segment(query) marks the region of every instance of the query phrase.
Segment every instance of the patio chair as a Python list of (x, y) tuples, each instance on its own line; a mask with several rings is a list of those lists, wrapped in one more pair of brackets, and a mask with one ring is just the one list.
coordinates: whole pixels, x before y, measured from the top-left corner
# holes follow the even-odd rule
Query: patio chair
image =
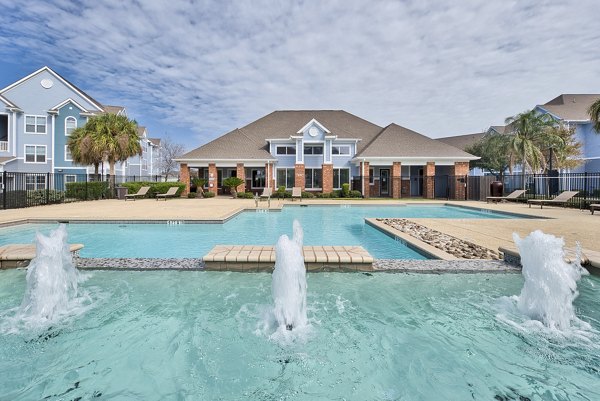
[(135, 201), (136, 198), (141, 198), (145, 197), (147, 193), (150, 188), (149, 186), (144, 186), (140, 188), (137, 193), (133, 194), (129, 194), (125, 195), (125, 201), (129, 199), (133, 199)]
[(259, 201), (261, 201), (266, 200), (268, 203), (268, 207), (270, 207), (270, 203), (272, 194), (272, 188), (264, 188), (263, 192), (260, 196), (256, 195), (255, 194), (255, 199), (254, 197), (256, 207), (258, 208)]
[(506, 196), (494, 197), (495, 196), (486, 197), (486, 202), (489, 203), (489, 201), (495, 202), (496, 203), (502, 201), (518, 201), (520, 197), (526, 193), (526, 190), (516, 190)]
[(302, 197), (301, 188), (299, 187), (293, 187), (291, 197), (292, 201), (293, 201), (297, 198), (301, 200), (299, 201), (302, 201)]
[(600, 210), (600, 204), (590, 204), (590, 210), (592, 215), (593, 215), (595, 210)]
[(177, 187), (170, 187), (166, 193), (160, 193), (156, 194), (156, 200), (158, 200), (162, 198), (164, 198), (165, 202), (169, 197), (175, 197), (177, 192), (179, 188)]
[(535, 199), (529, 199), (528, 202), (530, 209), (532, 204), (539, 204), (541, 209), (543, 208), (543, 205), (560, 205), (565, 206), (576, 194), (577, 196), (578, 191), (565, 191), (558, 195), (554, 198), (549, 200)]

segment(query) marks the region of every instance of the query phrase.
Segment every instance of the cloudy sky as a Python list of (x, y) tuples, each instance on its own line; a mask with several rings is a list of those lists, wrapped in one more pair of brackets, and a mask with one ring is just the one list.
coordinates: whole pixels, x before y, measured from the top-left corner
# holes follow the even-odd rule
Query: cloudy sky
[(0, 88), (47, 64), (102, 103), (127, 106), (129, 116), (148, 127), (152, 137), (170, 136), (189, 150), (277, 109), (343, 109), (383, 126), (393, 122), (433, 137), (472, 133), (503, 122), (504, 118), (545, 102), (561, 93), (600, 93), (600, 2), (596, 0), (521, 1), (469, 0), (439, 2), (423, 1), (267, 1), (93, 0), (71, 1), (0, 0)]

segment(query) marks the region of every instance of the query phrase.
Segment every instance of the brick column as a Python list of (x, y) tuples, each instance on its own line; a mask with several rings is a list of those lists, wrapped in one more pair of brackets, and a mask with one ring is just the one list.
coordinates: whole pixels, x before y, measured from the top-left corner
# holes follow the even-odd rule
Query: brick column
[(423, 180), (424, 178), (423, 187), (424, 185), (423, 192), (423, 197), (427, 199), (433, 199), (435, 196), (434, 188), (435, 182), (435, 162), (427, 162), (426, 166), (424, 166), (424, 174)]
[(245, 192), (245, 171), (244, 164), (242, 163), (237, 163), (236, 168), (236, 176), (244, 181), (243, 182), (243, 183), (239, 185), (236, 189), (237, 192)]
[(393, 162), (391, 174), (392, 178), (392, 196), (395, 200), (401, 198), (401, 162)]
[(181, 196), (187, 196), (190, 192), (190, 169), (186, 163), (182, 163), (181, 165), (180, 163), (180, 173), (179, 178), (180, 182), (184, 183), (185, 187), (182, 193), (181, 192)]
[(296, 187), (300, 187), (303, 192), (305, 189), (305, 168), (304, 164), (295, 164), (294, 171), (295, 169), (295, 173), (294, 186)]
[(322, 192), (325, 193), (329, 193), (333, 192), (333, 164), (327, 163), (329, 164), (323, 164), (322, 167)]
[(217, 194), (218, 192), (218, 177), (216, 165), (215, 163), (209, 163), (208, 168), (208, 191)]
[(370, 196), (370, 186), (369, 182), (370, 178), (370, 163), (368, 162), (362, 162), (361, 165), (362, 165), (361, 174), (363, 182), (363, 189), (362, 193), (364, 198), (369, 198)]
[(269, 163), (268, 162), (265, 166), (265, 185), (271, 188), (273, 192), (278, 188), (275, 188), (275, 180), (273, 177), (274, 165)]
[(469, 162), (455, 162), (453, 169), (453, 173), (455, 181), (454, 190), (454, 200), (466, 200), (466, 189), (467, 178), (469, 171)]

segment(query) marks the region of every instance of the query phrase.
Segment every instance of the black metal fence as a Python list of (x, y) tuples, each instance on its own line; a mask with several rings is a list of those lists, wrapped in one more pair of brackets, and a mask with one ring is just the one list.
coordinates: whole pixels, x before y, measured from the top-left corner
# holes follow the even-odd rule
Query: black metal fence
[[(110, 176), (106, 175), (58, 173), (32, 173), (10, 172), (0, 172), (0, 209), (10, 209), (96, 199), (111, 198), (116, 197), (116, 191), (112, 192), (109, 189)], [(128, 182), (145, 181), (152, 182), (166, 181), (164, 176), (156, 175), (152, 176), (114, 176), (115, 186)]]

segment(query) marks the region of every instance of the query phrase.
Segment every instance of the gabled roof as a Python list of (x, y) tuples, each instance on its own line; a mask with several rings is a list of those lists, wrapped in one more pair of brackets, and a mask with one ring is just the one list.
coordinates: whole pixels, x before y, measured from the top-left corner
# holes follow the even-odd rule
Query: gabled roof
[(76, 86), (60, 75), (47, 66), (44, 66), (36, 71), (6, 87), (0, 90), (0, 94), (1, 94), (19, 85), (34, 76), (44, 71), (46, 71), (85, 99), (91, 104), (99, 111), (103, 111), (102, 105)]
[(146, 127), (144, 126), (140, 126), (138, 125), (137, 127), (138, 137), (143, 137), (145, 132), (146, 132)]
[(160, 138), (147, 138), (151, 143), (152, 145), (156, 146), (160, 146), (161, 140)]
[(401, 126), (392, 123), (386, 127), (360, 152), (356, 156), (357, 159), (362, 158), (413, 158), (418, 157), (439, 158), (476, 159), (478, 158), (455, 147), (433, 139)]
[(101, 106), (103, 107), (105, 113), (114, 114), (118, 115), (125, 114), (125, 107), (123, 106), (118, 106), (106, 105)]
[(6, 104), (6, 106), (10, 107), (11, 108), (20, 108), (12, 102), (8, 100), (8, 99), (1, 95), (0, 96), (0, 101), (1, 101)]
[(57, 111), (64, 106), (70, 102), (71, 103), (72, 103), (78, 108), (82, 111), (88, 113), (86, 112), (90, 112), (87, 110), (77, 102), (70, 98), (68, 98), (62, 102), (52, 107), (49, 111)]
[(506, 126), (504, 125), (502, 126), (490, 126), (490, 129), (489, 127), (488, 132), (491, 130), (492, 130), (499, 134), (504, 134), (506, 131)]
[(589, 121), (590, 119), (588, 112), (589, 107), (596, 101), (600, 99), (600, 94), (562, 94), (542, 105), (535, 106), (561, 119), (571, 121)]
[(478, 133), (462, 135), (441, 138), (437, 138), (436, 140), (455, 147), (459, 149), (463, 150), (479, 141), (484, 137), (486, 133), (482, 132), (483, 133)]
[(243, 159), (276, 160), (268, 151), (267, 139), (287, 139), (297, 135), (298, 131), (314, 119), (327, 128), (332, 134), (342, 138), (362, 139), (358, 144), (358, 151), (362, 150), (364, 144), (368, 142), (378, 134), (382, 128), (350, 113), (340, 110), (300, 110), (296, 111), (275, 111), (243, 127), (232, 131), (206, 144), (177, 158), (183, 160), (197, 159), (201, 160), (220, 159)]

